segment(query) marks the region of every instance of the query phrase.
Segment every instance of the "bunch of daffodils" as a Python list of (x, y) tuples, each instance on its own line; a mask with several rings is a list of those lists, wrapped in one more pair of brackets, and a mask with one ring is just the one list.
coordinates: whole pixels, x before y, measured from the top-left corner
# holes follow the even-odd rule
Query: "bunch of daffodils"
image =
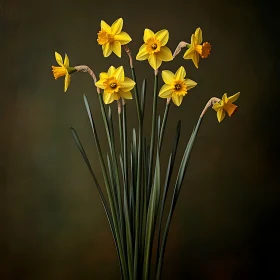
[[(222, 121), (226, 115), (232, 116), (237, 107), (234, 103), (239, 98), (239, 92), (229, 97), (225, 93), (222, 98), (212, 97), (206, 104), (201, 113), (188, 142), (177, 173), (175, 184), (171, 186), (171, 177), (175, 172), (174, 167), (181, 127), (182, 123), (178, 122), (169, 158), (167, 169), (161, 167), (161, 153), (170, 104), (181, 106), (189, 91), (196, 87), (197, 83), (190, 78), (184, 66), (180, 66), (175, 73), (169, 70), (161, 70), (162, 65), (173, 60), (180, 52), (182, 48), (188, 48), (182, 58), (192, 61), (195, 67), (199, 68), (200, 58), (205, 59), (211, 54), (211, 44), (203, 41), (201, 28), (197, 28), (191, 36), (190, 44), (184, 41), (179, 43), (173, 54), (167, 45), (169, 40), (169, 32), (165, 29), (155, 32), (150, 29), (144, 29), (143, 42), (136, 56), (136, 60), (141, 61), (147, 60), (153, 70), (154, 80), (153, 107), (150, 137), (144, 136), (143, 132), (145, 109), (146, 79), (141, 84), (137, 83), (133, 57), (128, 45), (132, 39), (123, 29), (123, 19), (119, 18), (111, 26), (102, 20), (101, 27), (97, 35), (97, 42), (102, 48), (103, 57), (108, 57), (113, 53), (121, 58), (122, 53), (122, 46), (129, 59), (131, 71), (131, 78), (126, 76), (123, 66), (112, 66), (105, 72), (101, 72), (98, 80), (92, 69), (85, 65), (70, 67), (69, 59), (66, 53), (63, 61), (61, 54), (55, 52), (55, 58), (58, 66), (52, 66), (54, 78), (65, 77), (64, 84), (64, 92), (68, 90), (72, 73), (82, 72), (87, 73), (92, 77), (95, 86), (107, 137), (109, 150), (107, 154), (102, 151), (92, 112), (86, 96), (83, 97), (85, 105), (96, 146), (103, 176), (103, 184), (99, 182), (92, 167), (76, 131), (72, 128), (73, 137), (90, 172), (102, 202), (109, 224), (115, 244), (120, 267), (121, 279), (127, 279), (134, 280), (161, 279), (164, 256), (171, 221), (181, 188), (188, 164), (193, 145), (203, 118), (208, 108), (212, 107), (216, 111), (218, 122)], [(131, 140), (128, 144), (128, 136), (126, 106), (133, 106), (131, 99), (135, 101), (138, 120), (138, 129), (132, 129)], [(162, 120), (157, 114), (157, 107), (158, 97), (166, 100), (166, 106)], [(118, 109), (118, 129), (114, 128), (111, 106), (115, 102)], [(170, 188), (172, 188), (172, 199), (169, 208), (165, 203)], [(155, 254), (155, 268), (151, 270), (152, 260), (152, 254)], [(159, 74), (161, 74), (163, 85), (158, 89)], [(163, 213), (167, 206), (168, 217), (164, 217)], [(165, 180), (161, 182), (162, 174), (165, 174)], [(121, 152), (117, 155), (117, 144)]]

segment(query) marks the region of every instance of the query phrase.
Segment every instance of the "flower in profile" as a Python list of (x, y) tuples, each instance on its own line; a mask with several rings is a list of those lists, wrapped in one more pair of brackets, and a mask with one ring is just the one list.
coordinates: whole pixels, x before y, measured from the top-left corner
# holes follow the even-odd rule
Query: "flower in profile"
[(155, 33), (149, 29), (145, 29), (143, 40), (144, 38), (144, 43), (140, 48), (138, 53), (136, 57), (137, 60), (144, 60), (148, 59), (149, 63), (154, 70), (157, 70), (161, 65), (163, 60), (164, 61), (170, 61), (173, 59), (171, 51), (166, 45), (169, 39), (169, 33), (166, 29), (158, 31), (155, 35)]
[(187, 91), (194, 87), (198, 84), (196, 82), (190, 79), (185, 79), (186, 75), (186, 71), (182, 65), (176, 72), (174, 75), (171, 71), (167, 70), (162, 71), (162, 77), (165, 84), (161, 88), (159, 93), (159, 97), (164, 98), (171, 98), (175, 105), (180, 106), (182, 102), (183, 98), (183, 97), (189, 92)]
[(57, 79), (60, 77), (61, 77), (65, 76), (64, 88), (64, 92), (66, 92), (69, 86), (71, 78), (71, 75), (69, 75), (77, 70), (73, 67), (69, 67), (69, 59), (66, 53), (65, 56), (64, 61), (63, 63), (62, 57), (59, 53), (55, 52), (55, 56), (57, 63), (61, 66), (52, 66), (52, 71), (55, 79)]
[(121, 45), (123, 45), (127, 44), (132, 40), (130, 36), (125, 32), (122, 31), (123, 23), (123, 19), (119, 18), (110, 26), (104, 21), (102, 19), (101, 24), (101, 29), (98, 33), (98, 37), (97, 41), (99, 45), (102, 45), (102, 48), (104, 57), (108, 57), (113, 51), (118, 57), (121, 57)]
[(124, 71), (123, 66), (116, 68), (112, 66), (111, 66), (106, 74), (106, 72), (104, 72), (100, 73), (100, 80), (95, 83), (96, 87), (100, 88), (104, 90), (103, 96), (103, 100), (105, 104), (109, 104), (113, 102), (114, 100), (118, 100), (121, 98), (128, 99), (132, 99), (132, 95), (130, 91), (131, 90), (132, 90), (135, 84), (135, 82), (129, 78), (125, 77), (124, 76)]
[(226, 111), (229, 117), (234, 113), (237, 108), (237, 106), (233, 104), (232, 103), (236, 101), (238, 98), (240, 94), (240, 92), (237, 93), (232, 96), (228, 97), (227, 98), (227, 94), (225, 93), (220, 101), (215, 103), (212, 108), (217, 112), (217, 118), (220, 123), (224, 118), (226, 114), (225, 113)]
[(200, 56), (202, 58), (207, 58), (210, 54), (211, 48), (211, 44), (207, 42), (205, 42), (202, 44), (203, 39), (202, 38), (202, 32), (201, 28), (197, 28), (194, 34), (192, 34), (191, 41), (191, 43), (188, 49), (185, 53), (183, 57), (185, 58), (183, 59), (192, 59), (193, 62), (196, 67), (197, 68), (198, 68), (199, 60)]

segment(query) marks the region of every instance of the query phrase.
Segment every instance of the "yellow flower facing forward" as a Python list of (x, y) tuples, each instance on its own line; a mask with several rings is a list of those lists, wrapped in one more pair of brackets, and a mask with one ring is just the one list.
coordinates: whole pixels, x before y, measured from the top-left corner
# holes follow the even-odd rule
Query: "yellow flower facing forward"
[(132, 99), (132, 95), (130, 91), (131, 90), (132, 90), (135, 84), (135, 82), (129, 78), (125, 77), (124, 76), (124, 71), (123, 66), (116, 68), (112, 66), (111, 66), (106, 74), (106, 72), (104, 72), (100, 73), (100, 80), (95, 83), (96, 86), (104, 90), (103, 96), (103, 100), (105, 104), (109, 104), (113, 102), (114, 100), (118, 100), (121, 98), (128, 99)]
[(193, 62), (196, 67), (197, 68), (198, 68), (199, 60), (200, 56), (202, 58), (206, 58), (210, 55), (211, 47), (210, 43), (206, 42), (202, 44), (203, 39), (202, 38), (202, 30), (199, 28), (197, 28), (195, 32), (195, 34), (192, 34), (191, 41), (191, 43), (188, 50), (185, 53), (183, 57), (185, 58), (183, 59), (192, 59)]
[(61, 66), (52, 66), (52, 71), (55, 79), (57, 79), (60, 77), (61, 77), (65, 76), (64, 87), (64, 92), (66, 92), (69, 86), (71, 78), (71, 75), (69, 75), (77, 70), (73, 67), (69, 67), (69, 59), (66, 53), (65, 56), (64, 61), (63, 63), (62, 57), (59, 53), (55, 52), (55, 56), (57, 63)]
[(118, 57), (121, 57), (121, 45), (123, 45), (127, 44), (132, 40), (130, 36), (125, 32), (122, 31), (123, 23), (123, 19), (119, 18), (110, 26), (104, 21), (102, 19), (101, 24), (101, 29), (98, 33), (98, 37), (97, 41), (99, 45), (102, 45), (102, 48), (104, 57), (108, 57), (113, 51)]
[(148, 59), (149, 63), (154, 70), (158, 69), (161, 65), (163, 60), (164, 61), (170, 61), (173, 59), (172, 54), (170, 50), (166, 45), (169, 39), (169, 33), (167, 30), (163, 30), (159, 31), (155, 34), (154, 32), (149, 29), (145, 29), (143, 38), (145, 43), (141, 46), (138, 53), (136, 57), (137, 60), (144, 60)]
[(175, 105), (180, 106), (182, 102), (183, 98), (188, 92), (188, 90), (189, 90), (197, 85), (197, 83), (190, 79), (185, 79), (186, 75), (186, 71), (182, 65), (176, 72), (174, 75), (171, 71), (167, 70), (162, 71), (162, 77), (165, 84), (162, 87), (158, 95), (162, 98), (171, 98)]
[(234, 113), (237, 108), (237, 106), (233, 104), (232, 103), (236, 101), (238, 98), (240, 94), (240, 92), (239, 92), (234, 95), (229, 97), (228, 98), (226, 93), (225, 93), (220, 101), (215, 103), (212, 108), (217, 112), (217, 118), (220, 123), (224, 118), (226, 114), (225, 113), (226, 111), (229, 116), (230, 116)]

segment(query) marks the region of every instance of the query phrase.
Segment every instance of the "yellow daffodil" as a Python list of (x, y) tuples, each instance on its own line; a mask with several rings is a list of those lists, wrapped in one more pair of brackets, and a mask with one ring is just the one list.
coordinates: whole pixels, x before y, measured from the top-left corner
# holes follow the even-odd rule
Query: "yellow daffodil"
[(98, 33), (98, 37), (97, 41), (99, 45), (102, 45), (102, 48), (104, 57), (108, 57), (112, 52), (112, 51), (119, 57), (121, 57), (121, 45), (123, 45), (127, 44), (132, 40), (130, 36), (125, 32), (122, 31), (123, 23), (123, 19), (119, 18), (110, 26), (104, 21), (102, 19), (101, 24), (101, 29)]
[(175, 105), (180, 106), (182, 102), (183, 98), (188, 92), (188, 90), (189, 90), (197, 85), (197, 83), (190, 79), (185, 79), (186, 75), (186, 71), (182, 65), (176, 72), (174, 75), (171, 71), (167, 70), (162, 71), (162, 77), (165, 84), (162, 87), (158, 95), (162, 98), (171, 98)]
[(156, 34), (152, 31), (149, 29), (145, 29), (143, 38), (145, 43), (141, 46), (138, 53), (136, 57), (137, 60), (144, 60), (148, 59), (149, 63), (154, 70), (158, 69), (161, 65), (163, 60), (164, 61), (170, 61), (173, 59), (172, 54), (170, 50), (166, 45), (169, 39), (169, 32), (166, 30), (161, 30), (156, 33)]
[(224, 118), (226, 114), (225, 113), (226, 111), (228, 115), (231, 116), (237, 108), (237, 106), (233, 104), (232, 103), (236, 101), (238, 98), (240, 94), (240, 92), (237, 93), (232, 96), (228, 97), (227, 98), (227, 94), (225, 93), (220, 101), (215, 103), (212, 108), (217, 112), (217, 118), (220, 123)]
[(55, 79), (57, 79), (60, 77), (66, 76), (65, 77), (64, 88), (64, 92), (66, 92), (69, 86), (71, 78), (70, 74), (76, 71), (77, 70), (73, 67), (69, 67), (69, 59), (67, 55), (68, 54), (65, 54), (64, 63), (61, 56), (59, 53), (55, 52), (55, 56), (57, 63), (61, 66), (52, 66), (52, 71)]
[(197, 28), (194, 35), (193, 33), (191, 39), (191, 44), (190, 44), (188, 49), (185, 53), (183, 57), (185, 58), (183, 59), (192, 59), (193, 62), (196, 67), (197, 68), (198, 68), (199, 60), (200, 56), (202, 58), (207, 58), (209, 55), (211, 50), (211, 46), (210, 43), (206, 42), (202, 44), (203, 39), (202, 38), (202, 30), (199, 28)]
[(118, 100), (121, 98), (128, 99), (132, 99), (132, 95), (130, 91), (134, 87), (135, 83), (134, 81), (129, 78), (125, 77), (124, 76), (124, 71), (123, 66), (116, 68), (112, 66), (111, 66), (106, 74), (106, 72), (104, 72), (100, 73), (100, 80), (95, 83), (96, 86), (104, 90), (103, 96), (103, 100), (105, 104), (109, 104), (113, 102), (114, 100)]

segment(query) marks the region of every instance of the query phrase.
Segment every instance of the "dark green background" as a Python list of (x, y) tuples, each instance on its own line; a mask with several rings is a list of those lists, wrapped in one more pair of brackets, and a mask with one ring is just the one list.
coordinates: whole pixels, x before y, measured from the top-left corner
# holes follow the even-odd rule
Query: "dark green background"
[[(276, 178), (279, 172), (278, 146), (276, 133), (280, 127), (277, 119), (279, 105), (278, 74), (276, 70), (279, 60), (277, 40), (277, 18), (269, 1), (164, 1), (40, 1), (0, 0), (0, 122), (1, 126), (0, 143), (0, 279), (52, 280), (65, 279), (85, 280), (94, 279), (119, 279), (119, 271), (114, 245), (102, 206), (89, 173), (74, 143), (69, 128), (73, 125), (77, 130), (99, 178), (101, 174), (87, 116), (83, 104), (82, 95), (86, 93), (90, 101), (104, 151), (108, 150), (96, 93), (91, 78), (84, 74), (74, 74), (67, 94), (63, 92), (63, 80), (54, 81), (50, 67), (55, 64), (54, 51), (69, 55), (71, 65), (87, 64), (97, 72), (106, 71), (110, 65), (125, 65), (126, 75), (130, 77), (127, 56), (120, 59), (113, 55), (106, 59), (102, 55), (101, 48), (96, 41), (101, 18), (110, 24), (119, 17), (124, 17), (124, 29), (133, 39), (130, 45), (134, 57), (142, 43), (143, 30), (148, 27), (155, 31), (165, 28), (170, 32), (169, 46), (173, 51), (181, 40), (188, 41), (197, 26), (202, 27), (204, 39), (214, 45), (209, 59), (201, 61), (198, 71), (190, 61), (183, 60), (181, 53), (173, 62), (163, 64), (162, 69), (177, 70), (182, 64), (187, 70), (188, 76), (199, 84), (191, 90), (179, 108), (171, 106), (164, 146), (163, 171), (165, 167), (177, 121), (182, 119), (182, 135), (178, 157), (180, 159), (192, 129), (205, 103), (213, 96), (221, 97), (225, 91), (230, 95), (240, 91), (238, 113), (218, 124), (214, 110), (209, 110), (198, 135), (171, 228), (164, 266), (164, 279), (204, 279), (210, 280), (275, 279), (279, 277), (279, 236), (279, 182)], [(146, 77), (148, 81), (148, 94), (145, 130), (148, 134), (151, 111), (153, 72), (146, 61), (134, 63), (139, 81)], [(137, 124), (134, 100), (127, 103), (130, 129)], [(160, 98), (158, 112), (163, 115), (165, 101)], [(113, 112), (116, 117), (116, 104), (112, 104)]]

